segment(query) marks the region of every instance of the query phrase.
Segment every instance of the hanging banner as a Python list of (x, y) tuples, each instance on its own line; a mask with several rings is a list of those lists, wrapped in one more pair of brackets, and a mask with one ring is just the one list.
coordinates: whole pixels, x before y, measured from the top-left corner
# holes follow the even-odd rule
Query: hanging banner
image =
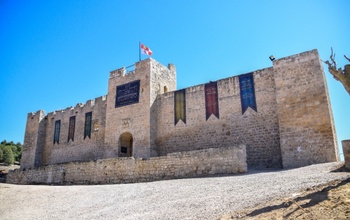
[(116, 97), (115, 108), (120, 107), (136, 103), (140, 102), (139, 101), (139, 96), (140, 80), (138, 80), (123, 85), (117, 86), (116, 91)]
[(54, 138), (53, 144), (54, 143), (55, 145), (55, 143), (59, 144), (60, 130), (61, 120), (56, 120), (58, 121), (55, 121)]
[(218, 99), (217, 82), (211, 82), (207, 84), (205, 84), (205, 97), (206, 115), (206, 119), (207, 121), (212, 114), (218, 118), (219, 118), (219, 110)]
[(185, 94), (186, 90), (184, 88), (183, 90), (175, 91), (174, 96), (174, 105), (175, 121), (175, 125), (177, 124), (180, 119), (186, 124), (186, 99)]
[(69, 120), (69, 125), (68, 136), (68, 140), (67, 142), (71, 141), (70, 140), (74, 141), (75, 125), (76, 118), (75, 116), (71, 116)]
[(250, 74), (247, 74), (239, 76), (240, 93), (242, 110), (242, 115), (246, 111), (248, 107), (250, 107), (254, 110), (257, 111), (257, 108), (255, 96), (254, 82), (253, 73), (248, 73)]

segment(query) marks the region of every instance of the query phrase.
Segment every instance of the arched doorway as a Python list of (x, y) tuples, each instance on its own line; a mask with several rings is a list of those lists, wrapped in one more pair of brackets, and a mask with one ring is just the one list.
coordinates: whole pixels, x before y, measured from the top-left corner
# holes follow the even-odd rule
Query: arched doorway
[(121, 135), (119, 138), (119, 156), (122, 157), (131, 157), (132, 155), (133, 138), (131, 134), (128, 132), (126, 132), (122, 134)]

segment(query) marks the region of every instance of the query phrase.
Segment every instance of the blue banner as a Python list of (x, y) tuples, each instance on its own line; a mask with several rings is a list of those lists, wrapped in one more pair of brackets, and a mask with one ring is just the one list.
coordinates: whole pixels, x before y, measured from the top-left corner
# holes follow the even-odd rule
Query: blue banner
[(140, 80), (138, 80), (123, 85), (117, 86), (116, 91), (116, 99), (115, 108), (120, 107), (136, 103), (140, 102), (139, 101), (139, 94), (140, 84)]
[(247, 74), (239, 76), (240, 92), (241, 101), (242, 111), (242, 115), (246, 111), (248, 107), (252, 108), (253, 110), (257, 111), (257, 108), (255, 95), (254, 82), (253, 73), (248, 73), (250, 74)]

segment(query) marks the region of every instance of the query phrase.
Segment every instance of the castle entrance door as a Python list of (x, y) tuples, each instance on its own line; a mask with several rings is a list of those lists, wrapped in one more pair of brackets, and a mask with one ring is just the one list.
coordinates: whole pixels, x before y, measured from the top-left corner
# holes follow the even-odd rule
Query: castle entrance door
[(133, 143), (133, 139), (132, 135), (128, 132), (124, 132), (126, 133), (121, 134), (119, 138), (119, 156), (124, 157), (131, 157), (133, 152), (132, 149)]

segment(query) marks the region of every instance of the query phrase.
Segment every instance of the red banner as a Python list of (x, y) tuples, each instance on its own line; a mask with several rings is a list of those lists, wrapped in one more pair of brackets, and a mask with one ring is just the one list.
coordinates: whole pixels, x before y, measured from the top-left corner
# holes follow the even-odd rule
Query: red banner
[(219, 118), (219, 110), (218, 99), (217, 82), (211, 82), (207, 84), (205, 84), (205, 96), (206, 114), (206, 120), (208, 120), (208, 119), (212, 114), (218, 118)]

